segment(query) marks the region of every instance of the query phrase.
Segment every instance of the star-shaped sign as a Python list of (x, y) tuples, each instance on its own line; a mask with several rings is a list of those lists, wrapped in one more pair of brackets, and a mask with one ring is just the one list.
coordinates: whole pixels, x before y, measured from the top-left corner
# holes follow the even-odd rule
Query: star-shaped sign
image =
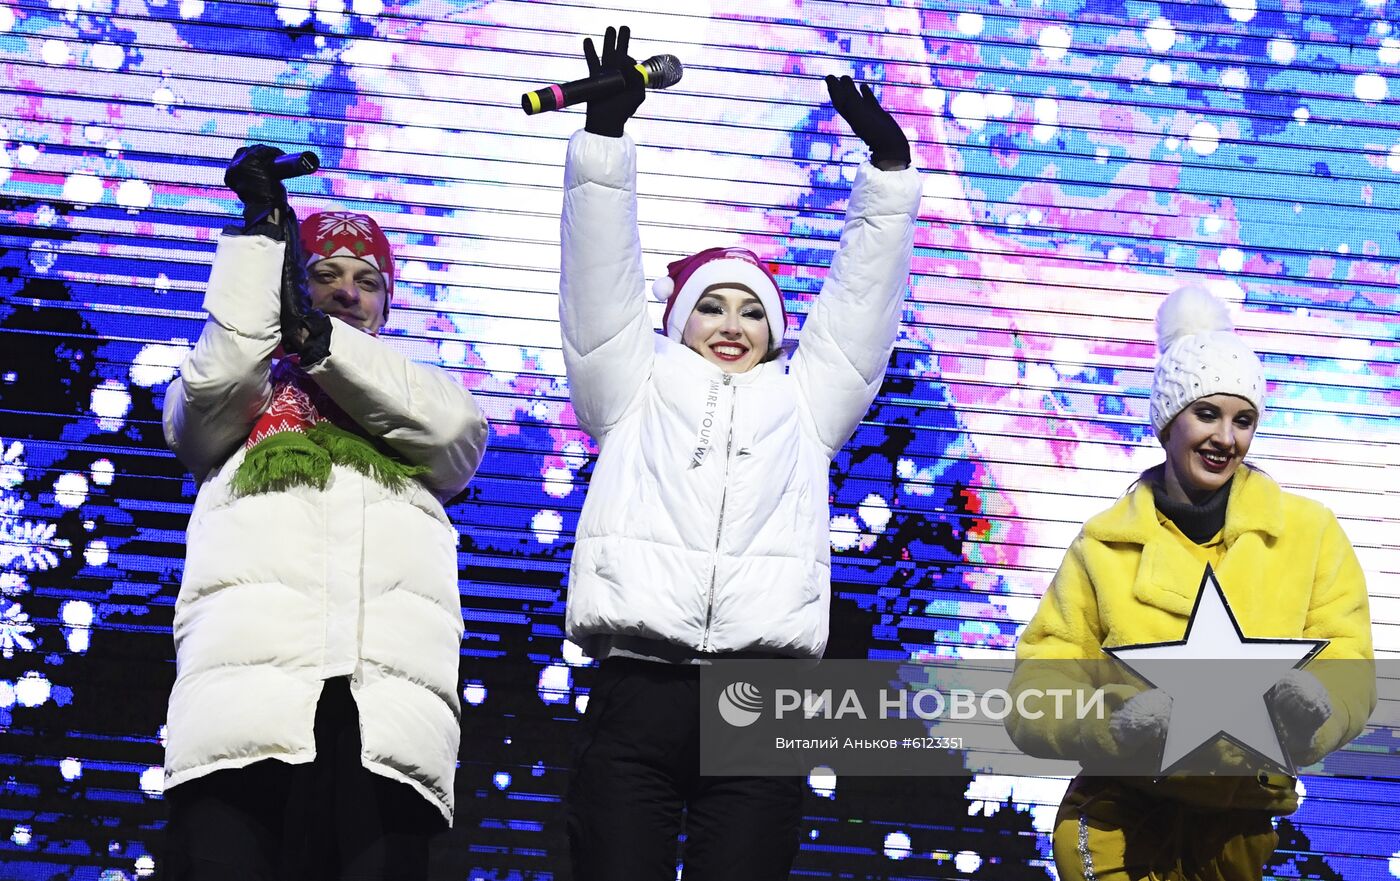
[(1211, 567), (1207, 565), (1182, 641), (1104, 648), (1105, 652), (1116, 658), (1151, 686), (1165, 690), (1172, 702), (1160, 768), (1163, 775), (1173, 773), (1191, 754), (1221, 737), (1294, 775), (1294, 765), (1280, 741), (1278, 727), (1266, 695), (1288, 671), (1303, 666), (1329, 643), (1328, 639), (1246, 638)]

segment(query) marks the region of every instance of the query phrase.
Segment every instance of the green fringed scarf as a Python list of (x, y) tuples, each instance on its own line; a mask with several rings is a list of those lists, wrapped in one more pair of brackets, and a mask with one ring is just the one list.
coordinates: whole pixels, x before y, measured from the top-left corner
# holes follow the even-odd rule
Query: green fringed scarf
[(325, 489), (334, 465), (346, 466), (395, 491), (428, 472), (427, 466), (409, 464), (383, 445), (364, 435), (359, 426), (327, 397), (317, 384), (285, 359), (273, 368), (274, 393), (271, 408), (259, 419), (247, 442), (245, 457), (230, 481), (234, 494), (243, 495), (285, 490), (297, 485)]

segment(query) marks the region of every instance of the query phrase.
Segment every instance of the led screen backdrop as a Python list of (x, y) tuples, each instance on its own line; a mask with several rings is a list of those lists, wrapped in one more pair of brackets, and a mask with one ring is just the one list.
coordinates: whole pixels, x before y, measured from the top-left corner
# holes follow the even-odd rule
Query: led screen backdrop
[[(860, 148), (824, 104), (823, 74), (844, 72), (874, 83), (915, 140), (915, 162), (929, 171), (901, 340), (881, 396), (833, 469), (833, 656), (895, 658), (1008, 653), (1077, 528), (1161, 456), (1146, 427), (1156, 305), (1182, 280), (1205, 282), (1230, 301), (1237, 326), (1265, 360), (1271, 398), (1253, 458), (1288, 487), (1328, 504), (1342, 520), (1368, 573), (1379, 648), (1400, 651), (1397, 527), (1397, 210), (1400, 206), (1400, 4), (1381, 0), (750, 2), (579, 3), (362, 0), (2, 0), (0, 10), (0, 803), (0, 878), (130, 879), (160, 873), (162, 724), (174, 663), (169, 631), (194, 483), (164, 448), (158, 419), (164, 388), (202, 325), (201, 294), (218, 232), (237, 210), (219, 183), (228, 156), (250, 141), (319, 152), (325, 170), (291, 185), (301, 211), (343, 206), (379, 216), (400, 256), (393, 344), (460, 377), (492, 420), (491, 448), (471, 489), (449, 509), (461, 532), (464, 721), (456, 827), (436, 849), (437, 878), (567, 878), (559, 803), (571, 737), (593, 670), (560, 632), (570, 543), (595, 450), (575, 426), (562, 369), (556, 313), (561, 161), (580, 111), (526, 119), (517, 102), (525, 88), (583, 76), (579, 38), (627, 22), (638, 56), (671, 51), (688, 66), (680, 86), (650, 96), (630, 130), (639, 143), (642, 236), (650, 278), (676, 257), (715, 244), (743, 244), (776, 261), (796, 334), (830, 259)], [(967, 778), (811, 780), (800, 877), (1050, 878), (1048, 831), (1064, 780)], [(1302, 810), (1284, 822), (1271, 874), (1322, 879), (1400, 877), (1400, 781), (1309, 778)]]

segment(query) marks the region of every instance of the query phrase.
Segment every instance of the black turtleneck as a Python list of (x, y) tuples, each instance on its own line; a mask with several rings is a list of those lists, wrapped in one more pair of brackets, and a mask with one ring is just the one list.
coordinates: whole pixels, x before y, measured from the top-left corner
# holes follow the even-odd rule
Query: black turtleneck
[(1227, 505), (1234, 476), (1230, 480), (1200, 504), (1175, 501), (1169, 498), (1163, 482), (1155, 479), (1151, 484), (1156, 508), (1180, 529), (1183, 534), (1196, 544), (1205, 544), (1223, 528), (1226, 517)]

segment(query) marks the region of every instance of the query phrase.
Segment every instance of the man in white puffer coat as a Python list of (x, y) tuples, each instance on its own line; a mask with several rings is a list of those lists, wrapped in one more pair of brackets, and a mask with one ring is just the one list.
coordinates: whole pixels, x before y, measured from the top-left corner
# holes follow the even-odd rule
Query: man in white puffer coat
[[(655, 290), (667, 298), (664, 335), (654, 334), (645, 301), (637, 215), (635, 147), (621, 127), (644, 97), (639, 84), (620, 97), (589, 102), (587, 127), (570, 140), (565, 170), (560, 304), (564, 354), (575, 415), (601, 448), (577, 529), (568, 585), (567, 634), (602, 662), (581, 727), (568, 796), (568, 828), (575, 881), (673, 878), (682, 811), (685, 817), (685, 877), (696, 879), (786, 879), (796, 850), (802, 791), (799, 778), (699, 778), (697, 665), (724, 656), (820, 658), (827, 642), (830, 591), (828, 469), (878, 393), (898, 331), (922, 183), (903, 134), (867, 88), (861, 94), (849, 78), (828, 80), (834, 105), (875, 153), (859, 170), (835, 260), (803, 326), (800, 347), (788, 363), (780, 355), (785, 320), (782, 296), (765, 264), (743, 249), (718, 247), (675, 262)], [(591, 75), (610, 68), (632, 79), (627, 30), (608, 31), (601, 60), (585, 42)]]
[[(168, 443), (201, 483), (188, 528), (186, 564), (173, 622), (178, 666), (167, 722), (166, 787), (171, 806), (170, 877), (421, 877), (429, 835), (451, 820), (459, 736), (459, 656), (463, 627), (458, 589), (457, 534), (441, 504), (464, 489), (481, 459), (488, 425), (460, 381), (438, 369), (413, 362), (375, 337), (388, 315), (394, 270), (387, 240), (368, 216), (343, 213), (316, 214), (301, 225), (312, 314), (289, 318), (283, 266), (296, 226), (278, 218), (286, 196), (267, 169), (279, 151), (259, 146), (239, 153), (228, 178), (248, 206), (242, 233), (221, 235), (205, 301), (210, 319), (165, 397), (164, 422)], [(296, 344), (283, 340), (289, 326), (300, 330)]]

